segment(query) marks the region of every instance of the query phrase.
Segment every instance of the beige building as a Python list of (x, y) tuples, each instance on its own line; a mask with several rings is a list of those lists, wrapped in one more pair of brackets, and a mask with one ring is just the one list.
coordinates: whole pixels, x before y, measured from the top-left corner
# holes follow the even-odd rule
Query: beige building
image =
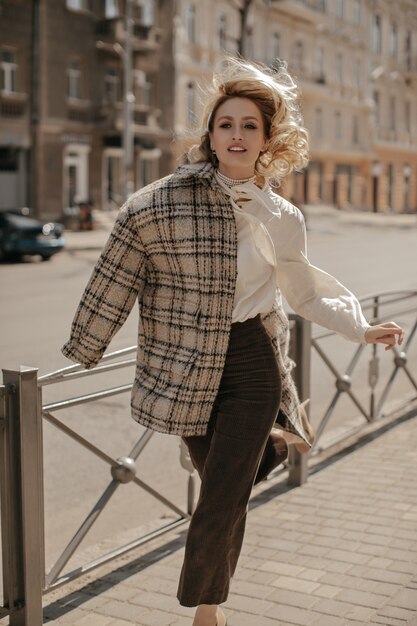
[[(214, 65), (224, 51), (235, 53), (242, 33), (237, 0), (2, 0), (0, 26), (0, 209), (33, 206), (41, 216), (57, 219), (76, 212), (78, 203), (92, 198), (96, 208), (118, 207), (124, 199), (126, 171), (123, 146), (125, 83), (124, 76), (125, 14), (128, 1), (132, 9), (132, 92), (133, 184), (136, 189), (169, 172), (181, 161), (187, 146), (199, 139), (196, 130), (204, 98), (201, 88), (210, 80)], [(417, 211), (417, 0), (253, 0), (245, 34), (245, 57), (271, 64), (278, 58), (286, 60), (301, 86), (304, 118), (310, 133), (311, 162), (307, 170), (287, 178), (281, 192), (299, 203), (321, 203), (379, 211)]]
[[(304, 119), (310, 134), (311, 162), (308, 169), (287, 179), (281, 191), (299, 203), (326, 203), (342, 208), (349, 207), (382, 211), (417, 211), (417, 0), (296, 0), (254, 0), (248, 22), (245, 51), (245, 57), (271, 64), (277, 58), (285, 59), (301, 87)], [(175, 153), (178, 159), (192, 139), (192, 129), (201, 111), (200, 88), (209, 80), (214, 64), (223, 50), (236, 52), (240, 29), (239, 14), (234, 3), (223, 0), (177, 0), (174, 38), (175, 92)]]

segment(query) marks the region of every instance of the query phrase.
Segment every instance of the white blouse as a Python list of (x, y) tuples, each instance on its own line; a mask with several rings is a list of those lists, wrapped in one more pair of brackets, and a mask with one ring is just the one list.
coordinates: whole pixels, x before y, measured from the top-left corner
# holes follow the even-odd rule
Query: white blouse
[(357, 298), (331, 275), (312, 265), (307, 258), (305, 222), (301, 211), (273, 192), (267, 183), (262, 190), (250, 182), (229, 187), (216, 175), (217, 182), (230, 197), (236, 218), (238, 246), (237, 253), (237, 267), (238, 271), (232, 320), (241, 322), (258, 314), (270, 312), (276, 298), (280, 299), (282, 293), (293, 310), (303, 317), (341, 335), (351, 341), (365, 343), (364, 334), (369, 327)]

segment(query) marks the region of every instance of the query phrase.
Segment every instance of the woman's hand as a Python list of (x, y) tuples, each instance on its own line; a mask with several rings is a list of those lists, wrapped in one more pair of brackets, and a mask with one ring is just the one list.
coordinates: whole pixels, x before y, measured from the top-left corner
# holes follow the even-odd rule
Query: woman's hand
[(370, 326), (365, 333), (365, 342), (369, 344), (374, 344), (378, 343), (387, 344), (385, 350), (392, 349), (396, 344), (401, 345), (403, 341), (404, 334), (404, 330), (394, 322), (387, 322), (387, 323)]

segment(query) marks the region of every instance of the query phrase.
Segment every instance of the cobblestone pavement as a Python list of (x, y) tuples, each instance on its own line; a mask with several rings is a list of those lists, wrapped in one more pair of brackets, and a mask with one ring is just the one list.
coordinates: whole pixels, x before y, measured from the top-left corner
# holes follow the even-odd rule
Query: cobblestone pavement
[[(417, 417), (401, 421), (339, 454), (314, 465), (308, 482), (300, 488), (288, 488), (282, 475), (263, 483), (252, 498), (243, 550), (228, 600), (223, 606), (230, 626), (356, 626), (362, 624), (393, 626), (417, 626)], [(191, 626), (193, 610), (181, 607), (176, 599), (177, 582), (183, 557), (186, 528), (181, 528), (78, 580), (78, 587), (63, 588), (45, 596), (45, 624), (87, 626)]]

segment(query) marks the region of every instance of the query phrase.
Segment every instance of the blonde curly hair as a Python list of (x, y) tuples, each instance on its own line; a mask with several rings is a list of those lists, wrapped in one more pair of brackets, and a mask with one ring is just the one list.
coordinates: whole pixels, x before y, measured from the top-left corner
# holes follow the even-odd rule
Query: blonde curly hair
[(217, 110), (224, 101), (236, 97), (243, 97), (252, 100), (258, 107), (262, 115), (265, 135), (268, 141), (267, 150), (259, 155), (255, 167), (257, 173), (266, 178), (274, 178), (278, 181), (294, 170), (302, 169), (308, 162), (308, 133), (304, 127), (298, 103), (299, 91), (294, 81), (288, 72), (286, 63), (282, 61), (277, 62), (273, 69), (259, 63), (249, 62), (241, 58), (233, 57), (224, 57), (220, 66), (214, 73), (211, 87), (207, 90), (202, 118), (202, 134), (200, 144), (191, 146), (187, 154), (188, 162), (193, 163), (208, 161), (217, 167), (218, 161), (210, 146), (210, 138)]

